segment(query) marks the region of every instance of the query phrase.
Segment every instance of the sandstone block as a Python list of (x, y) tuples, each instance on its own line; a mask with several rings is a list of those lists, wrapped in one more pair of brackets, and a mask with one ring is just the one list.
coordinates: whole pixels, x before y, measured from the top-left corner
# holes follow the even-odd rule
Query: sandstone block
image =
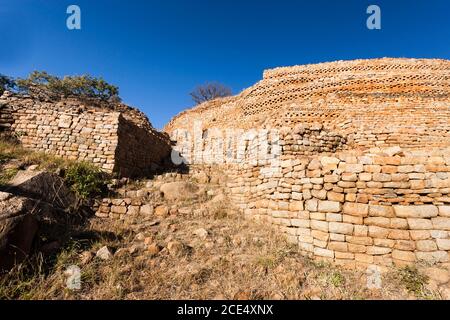
[(433, 226), (431, 220), (427, 219), (409, 218), (407, 219), (409, 227), (409, 228), (413, 230), (429, 230), (433, 228)]
[(308, 228), (310, 227), (310, 220), (298, 219), (291, 219), (291, 225), (295, 227)]
[(390, 232), (390, 229), (380, 227), (376, 226), (369, 226), (369, 236), (375, 238), (386, 239), (388, 236)]
[(353, 234), (353, 230), (354, 226), (352, 224), (336, 222), (330, 222), (328, 226), (329, 232), (340, 234), (349, 235)]
[(444, 217), (438, 217), (432, 219), (432, 222), (434, 229), (449, 231), (450, 231), (450, 218)]
[(390, 228), (391, 222), (392, 221), (388, 218), (380, 217), (369, 217), (364, 219), (364, 224), (370, 226), (376, 226), (386, 228)]
[(308, 211), (313, 212), (317, 211), (318, 207), (318, 200), (314, 199), (310, 199), (305, 202), (305, 209)]
[(368, 215), (369, 205), (365, 204), (356, 203), (346, 202), (343, 207), (343, 212), (346, 214), (357, 216), (367, 217)]
[(322, 231), (318, 230), (312, 230), (311, 232), (311, 236), (315, 239), (317, 239), (323, 241), (328, 241), (329, 237), (329, 233), (327, 232)]
[(450, 206), (448, 205), (446, 206), (439, 206), (438, 208), (439, 212), (439, 216), (446, 217), (450, 217)]
[(340, 202), (344, 202), (345, 198), (345, 195), (343, 193), (339, 193), (331, 191), (330, 190), (327, 194), (327, 199), (331, 201)]
[(416, 256), (414, 253), (414, 252), (409, 251), (393, 250), (392, 253), (392, 258), (399, 260), (411, 262), (415, 262), (416, 260)]
[(334, 258), (334, 252), (331, 250), (315, 247), (314, 249), (314, 253), (316, 256), (323, 257)]
[(439, 250), (448, 251), (450, 250), (450, 239), (436, 239), (437, 247), (438, 245)]
[(348, 250), (348, 244), (344, 242), (329, 242), (328, 247), (328, 249), (335, 251), (343, 252), (347, 252)]
[(367, 248), (366, 253), (370, 255), (383, 255), (391, 253), (392, 249), (390, 248), (374, 246), (370, 246), (368, 247)]
[(329, 212), (336, 213), (341, 211), (341, 206), (340, 202), (332, 201), (319, 201), (318, 206), (318, 211), (323, 212)]
[(435, 263), (444, 263), (449, 261), (449, 256), (447, 252), (445, 251), (436, 251), (432, 252), (416, 252), (416, 254), (417, 260), (421, 261), (425, 261), (425, 262), (434, 264)]
[(414, 206), (393, 206), (394, 208), (395, 213), (397, 217), (406, 218), (426, 218), (437, 217), (438, 215), (438, 209), (436, 206), (430, 205), (418, 205)]
[(431, 240), (420, 240), (416, 242), (416, 246), (417, 250), (426, 252), (435, 251), (438, 249), (435, 241)]
[(311, 229), (316, 230), (322, 231), (324, 232), (328, 232), (328, 222), (325, 221), (311, 220)]

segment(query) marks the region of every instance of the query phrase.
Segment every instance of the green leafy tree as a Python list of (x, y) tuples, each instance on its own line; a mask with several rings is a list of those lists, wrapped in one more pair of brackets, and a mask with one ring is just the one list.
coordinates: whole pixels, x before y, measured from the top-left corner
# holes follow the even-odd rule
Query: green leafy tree
[(0, 96), (2, 95), (5, 90), (14, 90), (16, 85), (14, 80), (10, 77), (0, 74)]
[(53, 98), (73, 96), (88, 98), (95, 98), (103, 100), (120, 101), (118, 87), (110, 84), (101, 78), (96, 78), (88, 75), (76, 76), (67, 76), (61, 78), (51, 75), (44, 71), (35, 71), (30, 74), (28, 78), (17, 80), (17, 85), (22, 92), (32, 95), (46, 95)]

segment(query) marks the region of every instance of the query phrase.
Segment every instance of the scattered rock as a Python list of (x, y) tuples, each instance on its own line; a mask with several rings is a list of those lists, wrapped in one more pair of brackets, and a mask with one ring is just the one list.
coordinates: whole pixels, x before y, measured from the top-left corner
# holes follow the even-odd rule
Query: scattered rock
[(192, 209), (188, 207), (183, 207), (178, 209), (178, 214), (185, 215), (190, 215), (192, 213)]
[(133, 244), (132, 246), (128, 248), (128, 252), (131, 254), (133, 254), (139, 252), (142, 248), (143, 247), (142, 244)]
[(205, 240), (208, 236), (208, 232), (207, 230), (203, 228), (198, 228), (200, 229), (196, 229), (193, 233), (195, 235), (199, 237), (200, 239)]
[(5, 200), (0, 202), (0, 269), (8, 270), (13, 267), (15, 263), (19, 263), (23, 261), (30, 252), (35, 236), (39, 228), (39, 224), (36, 218), (40, 212), (40, 208), (35, 206), (35, 201), (27, 198), (17, 197), (9, 197), (3, 193), (2, 196)]
[(114, 257), (120, 258), (126, 256), (129, 252), (130, 251), (124, 248), (120, 248), (115, 252)]
[(159, 246), (155, 243), (150, 244), (147, 248), (147, 252), (148, 251), (150, 255), (157, 255), (161, 250), (160, 246)]
[(146, 235), (142, 232), (141, 232), (137, 234), (136, 235), (134, 239), (136, 241), (144, 241), (146, 237)]
[(30, 171), (34, 171), (38, 169), (39, 167), (39, 165), (31, 165), (27, 167), (27, 170)]
[(250, 300), (251, 298), (251, 291), (239, 291), (234, 295), (233, 300)]
[(104, 246), (97, 251), (96, 256), (98, 258), (102, 260), (110, 260), (113, 256), (108, 247), (106, 246)]
[(179, 241), (173, 240), (168, 243), (167, 248), (170, 254), (174, 256), (177, 256), (182, 254), (185, 250), (185, 245)]
[(140, 214), (145, 215), (152, 215), (154, 210), (153, 206), (149, 204), (147, 204), (142, 206), (141, 206), (140, 210)]
[(154, 211), (154, 214), (159, 217), (164, 217), (168, 216), (169, 212), (169, 208), (167, 206), (163, 205), (156, 207)]
[(81, 253), (79, 257), (80, 259), (80, 263), (81, 265), (85, 265), (92, 261), (92, 260), (94, 257), (93, 253), (89, 251), (85, 251)]

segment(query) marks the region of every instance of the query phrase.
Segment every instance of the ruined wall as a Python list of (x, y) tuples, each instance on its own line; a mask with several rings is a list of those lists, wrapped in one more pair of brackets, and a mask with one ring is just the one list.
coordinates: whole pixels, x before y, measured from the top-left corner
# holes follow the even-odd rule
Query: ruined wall
[[(337, 62), (277, 69), (266, 71), (263, 80), (239, 95), (206, 103), (180, 114), (169, 122), (165, 129), (177, 143), (176, 148), (192, 167), (201, 168), (219, 167), (227, 173), (229, 196), (247, 217), (272, 224), (298, 245), (302, 253), (354, 267), (360, 265), (401, 265), (423, 261), (435, 263), (449, 262), (450, 239), (450, 62), (443, 60), (399, 59), (375, 59)], [(235, 134), (235, 138), (227, 138), (230, 128)], [(276, 132), (276, 139), (270, 138), (268, 132)], [(219, 139), (211, 138), (213, 131)]]
[(10, 111), (8, 118), (11, 130), (25, 148), (48, 153), (68, 159), (92, 162), (108, 172), (117, 172), (123, 176), (132, 176), (145, 174), (150, 172), (152, 166), (159, 165), (171, 150), (167, 138), (153, 129), (147, 119), (134, 112), (126, 113), (119, 109), (108, 109), (73, 99), (68, 99), (60, 101), (42, 101), (28, 97), (6, 94), (0, 99), (0, 104), (6, 105)]
[(8, 105), (6, 105), (0, 104), (0, 136), (4, 136), (10, 134), (13, 121), (11, 111)]

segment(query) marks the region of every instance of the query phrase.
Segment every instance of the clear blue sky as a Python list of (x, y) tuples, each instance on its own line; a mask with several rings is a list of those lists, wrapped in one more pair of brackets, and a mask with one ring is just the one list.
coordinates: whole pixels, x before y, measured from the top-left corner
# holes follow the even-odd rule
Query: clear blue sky
[[(209, 81), (218, 81), (228, 85), (237, 93), (261, 79), (263, 70), (274, 67), (345, 59), (383, 57), (415, 57), (450, 58), (450, 0), (370, 0), (307, 0), (156, 0), (150, 1), (126, 0), (45, 0), (0, 0), (0, 73), (22, 77), (34, 70), (44, 70), (60, 76), (87, 73), (102, 77), (120, 87), (120, 94), (124, 101), (143, 110), (157, 128), (161, 128), (171, 117), (193, 104), (188, 94), (196, 85)], [(82, 31), (69, 31), (66, 27), (66, 7), (71, 4), (80, 5), (82, 13)], [(382, 12), (382, 31), (368, 30), (366, 26), (366, 8), (371, 4), (380, 5)]]

